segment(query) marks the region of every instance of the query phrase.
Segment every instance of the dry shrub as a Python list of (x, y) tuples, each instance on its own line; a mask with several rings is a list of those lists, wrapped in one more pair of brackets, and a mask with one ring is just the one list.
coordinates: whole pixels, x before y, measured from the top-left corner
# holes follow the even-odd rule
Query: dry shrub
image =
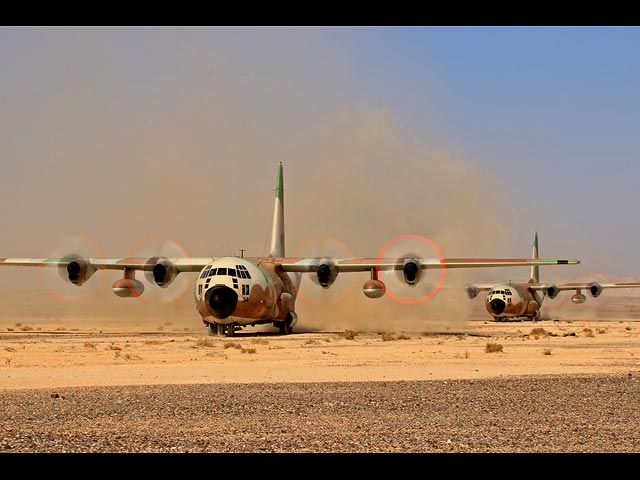
[(256, 348), (252, 347), (241, 347), (240, 349), (241, 353), (245, 353), (254, 354), (256, 353)]
[(194, 348), (203, 347), (215, 347), (216, 345), (215, 341), (209, 340), (211, 339), (203, 338), (205, 339), (201, 339), (197, 340), (195, 346), (194, 344)]
[(251, 342), (255, 344), (265, 345), (269, 343), (266, 339), (260, 338), (253, 338)]
[(398, 336), (398, 339), (401, 340), (408, 340), (412, 337), (410, 337), (406, 335), (402, 334)]
[(22, 331), (30, 331), (34, 330), (34, 328), (30, 326), (26, 325), (21, 328)]
[(548, 336), (549, 334), (544, 328), (540, 327), (536, 327), (531, 330), (530, 335), (535, 336), (537, 335)]
[(386, 333), (382, 334), (382, 340), (385, 341), (390, 341), (395, 340), (395, 337), (391, 334)]
[(352, 340), (358, 335), (357, 332), (356, 332), (352, 330), (346, 330), (340, 334), (340, 336), (348, 340)]
[(309, 339), (303, 344), (308, 345), (315, 345), (319, 344), (319, 341), (315, 339)]
[(90, 348), (95, 349), (97, 348), (95, 343), (89, 342), (85, 342), (84, 345), (86, 348)]
[(113, 350), (118, 351), (122, 350), (122, 347), (118, 346), (114, 344), (113, 344), (106, 346), (106, 350)]
[(630, 326), (626, 326), (625, 329), (625, 330), (630, 331), (631, 329), (631, 327)]
[(583, 330), (585, 334), (586, 337), (593, 337), (595, 336), (591, 328), (584, 328)]
[(240, 344), (237, 342), (225, 342), (223, 346), (226, 350), (228, 348), (232, 348), (241, 349), (242, 348)]
[(544, 349), (543, 351), (543, 355), (551, 355), (551, 349)]
[(485, 353), (490, 353), (503, 352), (503, 347), (501, 344), (488, 342), (485, 346), (485, 350), (484, 348)]

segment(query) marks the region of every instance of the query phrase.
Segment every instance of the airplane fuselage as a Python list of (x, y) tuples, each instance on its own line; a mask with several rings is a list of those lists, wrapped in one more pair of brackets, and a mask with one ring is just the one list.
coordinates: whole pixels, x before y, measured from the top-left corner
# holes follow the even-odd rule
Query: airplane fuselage
[(485, 299), (485, 306), (487, 311), (497, 320), (519, 317), (527, 317), (535, 321), (539, 316), (539, 311), (544, 297), (529, 288), (531, 284), (525, 283), (506, 283), (496, 285), (489, 291)]
[(220, 329), (249, 325), (272, 323), (285, 327), (286, 322), (290, 329), (295, 323), (297, 317), (295, 313), (295, 299), (300, 280), (300, 275), (293, 275), (293, 280), (289, 274), (278, 270), (278, 265), (273, 258), (267, 257), (258, 259), (230, 256), (215, 259), (203, 268), (195, 283), (194, 293), (196, 308), (206, 326), (221, 325)]

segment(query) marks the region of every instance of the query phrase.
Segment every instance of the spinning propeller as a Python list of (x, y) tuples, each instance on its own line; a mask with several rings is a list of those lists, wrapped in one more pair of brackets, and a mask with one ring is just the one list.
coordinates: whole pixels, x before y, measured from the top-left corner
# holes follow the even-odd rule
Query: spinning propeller
[(429, 238), (413, 234), (407, 234), (393, 238), (383, 246), (377, 258), (404, 259), (404, 266), (402, 270), (386, 271), (378, 271), (379, 279), (386, 285), (386, 295), (396, 302), (406, 304), (414, 304), (421, 303), (434, 297), (441, 288), (444, 283), (446, 268), (439, 269), (439, 277), (436, 281), (435, 276), (420, 268), (420, 258), (437, 258), (443, 259), (443, 255), (435, 242)]
[(294, 250), (294, 257), (313, 259), (313, 263), (321, 264), (318, 274), (302, 275), (300, 284), (298, 288), (298, 297), (309, 303), (316, 304), (322, 302), (337, 303), (345, 298), (355, 286), (355, 278), (351, 275), (337, 275), (335, 269), (331, 269), (332, 259), (353, 258), (354, 254), (344, 242), (332, 237), (326, 237), (318, 240), (310, 239), (303, 242)]
[[(189, 257), (184, 247), (175, 240), (168, 238), (159, 238), (152, 237), (141, 240), (128, 254), (126, 258), (140, 258), (147, 259), (146, 263), (149, 268), (143, 272), (135, 271), (135, 282), (129, 282), (125, 271), (125, 277), (118, 285), (114, 284), (114, 292), (121, 296), (129, 296), (136, 297), (145, 302), (158, 301), (166, 304), (175, 301), (183, 295), (189, 286), (192, 276), (188, 274), (179, 274), (171, 260), (172, 259)], [(122, 295), (116, 291), (116, 287), (121, 287)]]
[(103, 251), (95, 242), (84, 236), (78, 235), (63, 235), (50, 244), (45, 258), (53, 260), (58, 259), (67, 259), (72, 260), (65, 266), (43, 266), (38, 268), (40, 278), (47, 293), (58, 300), (73, 302), (84, 300), (95, 294), (104, 283), (104, 270), (96, 270), (84, 259), (89, 258), (105, 257)]

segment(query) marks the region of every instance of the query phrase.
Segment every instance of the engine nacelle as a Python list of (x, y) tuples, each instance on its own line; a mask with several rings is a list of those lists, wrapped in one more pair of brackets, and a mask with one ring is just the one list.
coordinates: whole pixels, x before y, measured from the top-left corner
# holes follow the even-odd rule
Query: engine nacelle
[(581, 304), (585, 302), (586, 300), (586, 296), (579, 292), (576, 292), (571, 298), (572, 303), (577, 304)]
[(339, 272), (337, 267), (333, 261), (329, 260), (323, 260), (316, 266), (316, 274), (318, 282), (323, 288), (328, 288), (335, 280)]
[(480, 291), (478, 288), (472, 285), (467, 285), (466, 290), (467, 295), (470, 299), (474, 299), (475, 298), (479, 295)]
[(112, 290), (117, 296), (125, 298), (130, 297), (139, 297), (144, 291), (144, 284), (138, 280), (131, 278), (124, 278), (116, 281), (112, 286)]
[(75, 285), (80, 286), (82, 285), (95, 273), (96, 269), (85, 259), (75, 255), (68, 255), (64, 258), (72, 258), (72, 260), (68, 263), (64, 269), (61, 266), (61, 274), (65, 280), (69, 281)]
[(386, 286), (382, 281), (378, 280), (370, 279), (364, 283), (363, 288), (363, 293), (369, 298), (379, 298), (385, 295), (386, 290)]
[(411, 286), (416, 285), (420, 277), (421, 273), (421, 265), (419, 259), (405, 259), (403, 267), (403, 272), (404, 278), (407, 284)]
[(556, 298), (560, 291), (559, 287), (556, 285), (549, 285), (544, 290), (547, 296), (552, 299)]
[(587, 288), (589, 292), (593, 297), (597, 297), (602, 293), (603, 289), (603, 287), (599, 284), (594, 282), (589, 284), (588, 284)]
[(150, 283), (155, 283), (157, 286), (165, 288), (175, 279), (179, 272), (174, 264), (169, 259), (160, 257), (152, 257), (147, 262), (147, 266), (145, 274)]

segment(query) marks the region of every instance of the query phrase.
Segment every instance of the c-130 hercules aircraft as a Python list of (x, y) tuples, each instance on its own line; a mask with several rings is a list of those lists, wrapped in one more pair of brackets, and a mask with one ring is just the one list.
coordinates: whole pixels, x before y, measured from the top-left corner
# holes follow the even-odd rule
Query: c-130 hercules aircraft
[(381, 271), (400, 271), (407, 285), (416, 286), (420, 280), (422, 270), (430, 269), (554, 265), (567, 265), (581, 263), (575, 259), (559, 259), (555, 260), (519, 258), (511, 259), (463, 258), (415, 258), (407, 256), (399, 258), (340, 258), (318, 257), (285, 257), (284, 200), (283, 166), (280, 162), (277, 173), (270, 251), (265, 257), (240, 257), (236, 256), (202, 257), (95, 258), (84, 257), (77, 254), (67, 254), (58, 258), (0, 258), (0, 266), (50, 267), (59, 269), (63, 278), (74, 285), (81, 286), (98, 270), (121, 270), (124, 276), (114, 282), (112, 291), (119, 297), (138, 297), (144, 292), (144, 284), (134, 276), (140, 270), (156, 287), (167, 288), (179, 274), (198, 273), (194, 288), (195, 306), (204, 324), (213, 334), (233, 336), (238, 328), (270, 323), (283, 334), (290, 334), (299, 319), (294, 308), (303, 273), (313, 275), (322, 288), (330, 288), (339, 273), (368, 272), (371, 277), (363, 283), (363, 293), (370, 298), (379, 298), (385, 295), (386, 285), (378, 278)]
[[(590, 282), (552, 283), (540, 283), (539, 266), (532, 266), (529, 280), (525, 282), (504, 282), (488, 284), (475, 284), (466, 286), (466, 293), (470, 299), (476, 298), (481, 291), (488, 291), (485, 300), (485, 307), (488, 313), (492, 316), (494, 321), (521, 320), (536, 321), (540, 319), (542, 305), (546, 297), (553, 299), (562, 291), (571, 290), (575, 291), (570, 300), (575, 304), (584, 304), (587, 297), (582, 293), (583, 289), (593, 297), (598, 297), (604, 289), (613, 288), (640, 288), (640, 283), (630, 282), (599, 283), (594, 281)], [(532, 259), (538, 258), (538, 233), (535, 231), (533, 246)]]

